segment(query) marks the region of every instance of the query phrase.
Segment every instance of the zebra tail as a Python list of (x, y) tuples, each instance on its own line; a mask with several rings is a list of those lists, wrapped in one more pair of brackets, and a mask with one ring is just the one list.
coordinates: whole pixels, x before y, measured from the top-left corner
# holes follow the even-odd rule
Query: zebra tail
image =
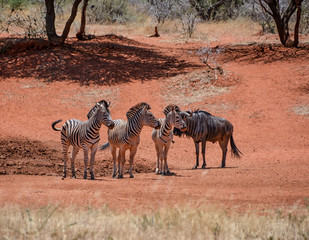
[(56, 128), (55, 125), (63, 120), (60, 120), (62, 119), (58, 120), (52, 123), (52, 126), (53, 130), (57, 131), (61, 131), (61, 128)]
[(107, 149), (110, 145), (108, 141), (107, 143), (106, 143), (99, 147), (100, 152), (101, 151)]
[(230, 143), (232, 151), (232, 155), (238, 158), (242, 157), (240, 156), (242, 155), (239, 155), (243, 153), (237, 148), (233, 138), (233, 135), (231, 135), (230, 139)]

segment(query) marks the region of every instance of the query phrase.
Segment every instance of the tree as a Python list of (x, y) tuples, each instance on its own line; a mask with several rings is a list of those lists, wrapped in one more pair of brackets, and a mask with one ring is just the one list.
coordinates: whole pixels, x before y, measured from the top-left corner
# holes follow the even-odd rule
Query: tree
[(46, 30), (49, 42), (50, 41), (61, 43), (64, 43), (69, 33), (71, 25), (75, 19), (77, 13), (78, 7), (81, 1), (82, 0), (74, 0), (70, 16), (66, 23), (62, 33), (60, 36), (56, 33), (55, 22), (55, 15), (54, 0), (45, 0), (46, 10)]
[(81, 20), (80, 30), (76, 33), (76, 37), (80, 40), (83, 40), (84, 38), (85, 33), (86, 19), (86, 11), (88, 3), (89, 0), (84, 0), (82, 9)]
[(200, 18), (205, 21), (210, 19), (211, 16), (214, 11), (218, 8), (225, 3), (226, 0), (219, 0), (212, 4), (208, 1), (202, 0), (189, 0), (190, 4), (196, 9), (198, 13)]
[[(264, 11), (271, 15), (275, 22), (278, 32), (281, 43), (286, 47), (293, 47), (291, 46), (297, 47), (299, 43), (299, 27), (301, 16), (301, 5), (304, 0), (290, 0), (285, 10), (284, 9), (283, 3), (278, 0), (259, 0), (259, 2)], [(294, 41), (290, 40), (289, 25), (289, 20), (297, 9), (296, 21), (294, 29)]]

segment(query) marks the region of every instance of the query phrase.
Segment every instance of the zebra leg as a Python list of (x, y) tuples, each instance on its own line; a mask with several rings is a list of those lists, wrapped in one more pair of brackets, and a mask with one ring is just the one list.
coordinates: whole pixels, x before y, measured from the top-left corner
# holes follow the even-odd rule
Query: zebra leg
[(156, 143), (155, 146), (155, 147), (157, 155), (157, 160), (155, 173), (158, 174), (159, 174), (159, 162), (160, 158), (159, 151), (159, 147)]
[(78, 153), (79, 152), (79, 148), (77, 147), (73, 147), (73, 149), (71, 157), (71, 164), (72, 178), (76, 178), (75, 167), (75, 160), (76, 156)]
[(63, 169), (63, 178), (66, 178), (67, 163), (68, 157), (68, 152), (69, 144), (65, 142), (62, 143), (63, 153), (63, 160), (64, 164)]
[(168, 144), (165, 148), (164, 153), (165, 161), (165, 165), (166, 173), (169, 174), (170, 172), (169, 167), (168, 169), (167, 157), (170, 146), (170, 144)]
[(199, 165), (199, 142), (194, 142), (196, 151), (196, 163), (195, 167), (194, 165), (192, 169), (197, 169), (197, 168)]
[(95, 161), (95, 157), (97, 150), (98, 144), (94, 144), (96, 145), (92, 146), (91, 151), (90, 166), (91, 181), (92, 180), (94, 180), (95, 179), (93, 171)]
[(132, 170), (133, 170), (133, 164), (134, 158), (136, 154), (137, 150), (137, 146), (133, 146), (135, 147), (131, 148), (130, 153), (130, 158), (129, 163), (130, 165), (129, 170), (130, 178), (134, 178)]
[(118, 163), (118, 177), (119, 179), (123, 178), (123, 171), (125, 160), (125, 150), (119, 150)]
[(221, 141), (219, 141), (219, 144), (222, 150), (222, 160), (221, 167), (224, 168), (225, 166), (227, 151), (227, 147), (229, 139), (230, 138), (226, 138)]
[(112, 177), (115, 178), (116, 176), (116, 151), (118, 149), (112, 146), (111, 147), (111, 152), (113, 160), (113, 173)]
[(206, 151), (206, 140), (202, 140), (202, 151), (203, 163), (202, 168), (205, 169), (206, 165), (206, 159), (205, 155)]
[(87, 171), (88, 157), (89, 153), (88, 155), (88, 146), (84, 145), (83, 147), (84, 153), (84, 177), (82, 178), (87, 179)]
[(163, 165), (164, 163), (163, 170), (163, 174), (166, 175), (167, 173), (167, 157), (168, 149), (169, 148), (165, 147), (163, 153)]

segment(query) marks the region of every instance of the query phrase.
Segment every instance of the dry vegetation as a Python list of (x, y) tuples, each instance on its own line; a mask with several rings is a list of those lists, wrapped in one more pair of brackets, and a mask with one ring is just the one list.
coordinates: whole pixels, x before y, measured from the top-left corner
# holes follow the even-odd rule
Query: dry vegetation
[(309, 235), (309, 209), (300, 209), (296, 207), (284, 213), (278, 210), (261, 215), (253, 211), (242, 214), (233, 212), (229, 213), (224, 211), (212, 208), (198, 208), (191, 206), (154, 210), (148, 213), (134, 213), (130, 212), (120, 213), (110, 210), (107, 206), (97, 209), (90, 207), (82, 209), (78, 207), (62, 208), (55, 206), (49, 206), (37, 209), (21, 209), (17, 207), (6, 207), (0, 209), (0, 230), (2, 239), (157, 239), (252, 239), (308, 239)]

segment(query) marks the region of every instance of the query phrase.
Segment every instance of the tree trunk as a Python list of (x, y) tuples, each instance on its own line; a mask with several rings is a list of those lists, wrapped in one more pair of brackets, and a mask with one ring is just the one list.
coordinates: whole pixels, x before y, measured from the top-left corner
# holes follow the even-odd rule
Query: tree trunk
[[(301, 15), (301, 4), (303, 0), (290, 0), (290, 4), (286, 10), (283, 14), (283, 16), (281, 16), (281, 12), (280, 3), (278, 0), (264, 0), (264, 1), (268, 6), (270, 10), (270, 11), (264, 6), (261, 0), (260, 0), (260, 4), (265, 11), (272, 16), (276, 24), (280, 40), (283, 45), (283, 46), (288, 47), (297, 46), (299, 42), (299, 37), (298, 39), (299, 31), (299, 27)], [(291, 17), (296, 10), (297, 8), (297, 19), (294, 30), (294, 41), (290, 40), (289, 28), (288, 24)]]
[(299, 27), (301, 16), (301, 5), (300, 7), (301, 1), (300, 3), (295, 0), (297, 8), (297, 14), (296, 21), (294, 29), (294, 47), (297, 47), (299, 43)]
[(155, 26), (154, 31), (155, 32), (154, 35), (149, 36), (151, 37), (160, 37), (159, 33), (158, 32), (158, 26)]
[(79, 4), (80, 4), (81, 0), (76, 0), (74, 1), (72, 9), (71, 14), (65, 26), (61, 36), (57, 35), (55, 25), (55, 15), (54, 4), (54, 0), (45, 0), (46, 8), (46, 30), (49, 41), (55, 42), (63, 44), (65, 41), (69, 33), (70, 29), (70, 28), (76, 16)]
[(83, 40), (83, 36), (85, 35), (86, 17), (86, 11), (88, 3), (89, 0), (84, 0), (83, 6), (82, 9), (81, 21), (80, 30), (76, 33), (76, 37), (80, 40)]
[(55, 25), (55, 17), (54, 4), (54, 0), (45, 0), (46, 10), (46, 30), (47, 36), (49, 41), (53, 41), (53, 39), (58, 37), (56, 32)]

